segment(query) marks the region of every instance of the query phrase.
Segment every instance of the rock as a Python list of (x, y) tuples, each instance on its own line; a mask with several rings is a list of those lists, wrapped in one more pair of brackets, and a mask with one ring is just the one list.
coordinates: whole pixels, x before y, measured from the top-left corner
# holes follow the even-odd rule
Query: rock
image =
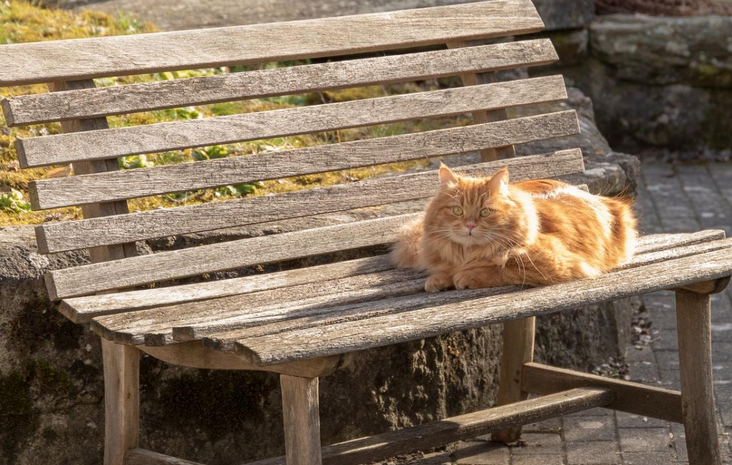
[[(131, 14), (143, 20), (152, 22), (161, 30), (174, 30), (252, 24), (379, 12), (465, 3), (478, 0), (371, 0), (367, 2), (356, 0), (326, 0), (322, 1), (306, 0), (295, 2), (288, 0), (213, 0), (205, 2), (194, 0), (158, 0), (154, 2), (143, 0), (101, 0), (85, 2), (84, 0), (54, 0), (61, 7), (88, 8), (105, 12), (115, 15), (119, 12)], [(553, 30), (586, 27), (594, 16), (594, 0), (535, 0), (535, 4), (546, 24), (547, 30)]]
[(659, 17), (640, 15), (612, 15), (599, 17), (590, 27), (590, 39), (592, 54), (609, 67), (615, 79), (640, 83), (647, 85), (667, 85), (680, 84), (721, 89), (732, 89), (732, 37), (729, 32), (732, 28), (732, 17), (712, 16), (688, 17)]
[(732, 148), (732, 111), (732, 90), (695, 87), (687, 84), (676, 84), (661, 86), (617, 79), (608, 74), (606, 65), (595, 62), (591, 68), (590, 90), (598, 107), (597, 122), (599, 128), (617, 148), (627, 151), (633, 151), (648, 147), (664, 147), (673, 150), (708, 150), (719, 151)]

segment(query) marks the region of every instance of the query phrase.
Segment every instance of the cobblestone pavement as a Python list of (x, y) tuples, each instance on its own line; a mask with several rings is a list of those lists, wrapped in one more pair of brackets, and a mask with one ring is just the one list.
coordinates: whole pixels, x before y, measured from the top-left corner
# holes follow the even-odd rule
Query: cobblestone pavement
[[(507, 447), (489, 442), (487, 437), (454, 445), (445, 452), (431, 454), (416, 463), (420, 465), (447, 464), (480, 465), (665, 465), (688, 463), (683, 427), (657, 420), (601, 409), (597, 409), (525, 427), (524, 447)], [(638, 204), (642, 234), (695, 231), (712, 228), (725, 229), (728, 235), (732, 234), (732, 164), (708, 164), (677, 166), (659, 163), (643, 164)], [(626, 357), (630, 367), (631, 380), (672, 389), (679, 389), (678, 352), (673, 292), (660, 292), (643, 297), (648, 319), (651, 323), (652, 343), (639, 349), (632, 345), (626, 349)], [(725, 464), (730, 464), (730, 435), (732, 428), (732, 289), (713, 297), (713, 350), (715, 389), (718, 404), (720, 428)]]

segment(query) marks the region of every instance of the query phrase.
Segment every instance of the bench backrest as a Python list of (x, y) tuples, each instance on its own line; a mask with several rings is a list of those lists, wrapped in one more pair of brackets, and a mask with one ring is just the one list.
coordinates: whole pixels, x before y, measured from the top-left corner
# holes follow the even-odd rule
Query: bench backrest
[[(30, 186), (32, 207), (42, 209), (81, 205), (84, 220), (42, 224), (36, 228), (39, 249), (43, 254), (89, 248), (94, 264), (51, 272), (47, 281), (52, 298), (67, 298), (207, 273), (386, 243), (406, 220), (403, 216), (228, 242), (144, 256), (134, 256), (134, 241), (287, 219), (429, 197), (435, 190), (435, 173), (426, 172), (269, 196), (259, 196), (129, 214), (126, 199), (419, 159), (480, 150), (488, 158), (513, 155), (512, 145), (578, 133), (578, 122), (574, 111), (505, 120), (505, 108), (566, 99), (562, 76), (495, 82), (487, 72), (548, 64), (558, 59), (552, 45), (544, 39), (465, 47), (466, 41), (538, 32), (544, 26), (530, 0), (495, 0), (484, 2), (369, 15), (191, 31), (0, 46), (0, 62), (13, 64), (0, 68), (0, 87), (49, 82), (50, 93), (16, 96), (1, 102), (9, 126), (61, 121), (64, 133), (15, 141), (22, 168), (73, 163), (74, 176), (34, 181)], [(459, 114), (473, 113), (474, 125), (253, 155), (132, 170), (118, 170), (118, 157)], [(179, 107), (378, 84), (414, 81), (456, 75), (462, 76), (465, 87), (243, 114), (109, 129), (106, 116)], [(201, 77), (96, 88), (94, 78), (310, 58), (368, 54), (363, 58)], [(484, 163), (465, 168), (468, 173), (487, 174), (506, 164), (513, 167), (514, 180), (565, 175), (584, 170), (579, 149)], [(446, 45), (448, 49), (424, 51), (424, 46)], [(403, 54), (372, 56), (388, 50), (402, 50)]]

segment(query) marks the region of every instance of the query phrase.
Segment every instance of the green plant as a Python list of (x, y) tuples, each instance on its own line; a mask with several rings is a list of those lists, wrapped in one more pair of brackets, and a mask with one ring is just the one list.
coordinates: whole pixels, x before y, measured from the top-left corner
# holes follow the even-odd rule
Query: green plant
[(26, 201), (23, 195), (20, 191), (11, 188), (10, 192), (0, 193), (0, 210), (7, 210), (16, 213), (21, 213), (31, 211), (31, 207), (30, 203)]

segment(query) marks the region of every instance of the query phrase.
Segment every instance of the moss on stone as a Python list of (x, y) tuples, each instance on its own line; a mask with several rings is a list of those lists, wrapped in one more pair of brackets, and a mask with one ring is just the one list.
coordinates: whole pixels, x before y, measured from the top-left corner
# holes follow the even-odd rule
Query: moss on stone
[(33, 403), (31, 392), (30, 380), (28, 374), (18, 370), (5, 374), (0, 373), (0, 453), (0, 464), (12, 464), (23, 442), (33, 435), (39, 426), (39, 414)]
[(200, 430), (213, 442), (232, 432), (241, 431), (245, 425), (259, 422), (263, 420), (270, 392), (278, 387), (277, 376), (270, 373), (258, 372), (241, 372), (201, 370), (190, 374), (186, 373), (176, 378), (156, 381), (163, 384), (159, 391), (159, 397), (155, 403), (155, 414), (148, 421), (148, 427), (154, 430), (165, 428), (172, 428), (179, 431), (188, 430)]

